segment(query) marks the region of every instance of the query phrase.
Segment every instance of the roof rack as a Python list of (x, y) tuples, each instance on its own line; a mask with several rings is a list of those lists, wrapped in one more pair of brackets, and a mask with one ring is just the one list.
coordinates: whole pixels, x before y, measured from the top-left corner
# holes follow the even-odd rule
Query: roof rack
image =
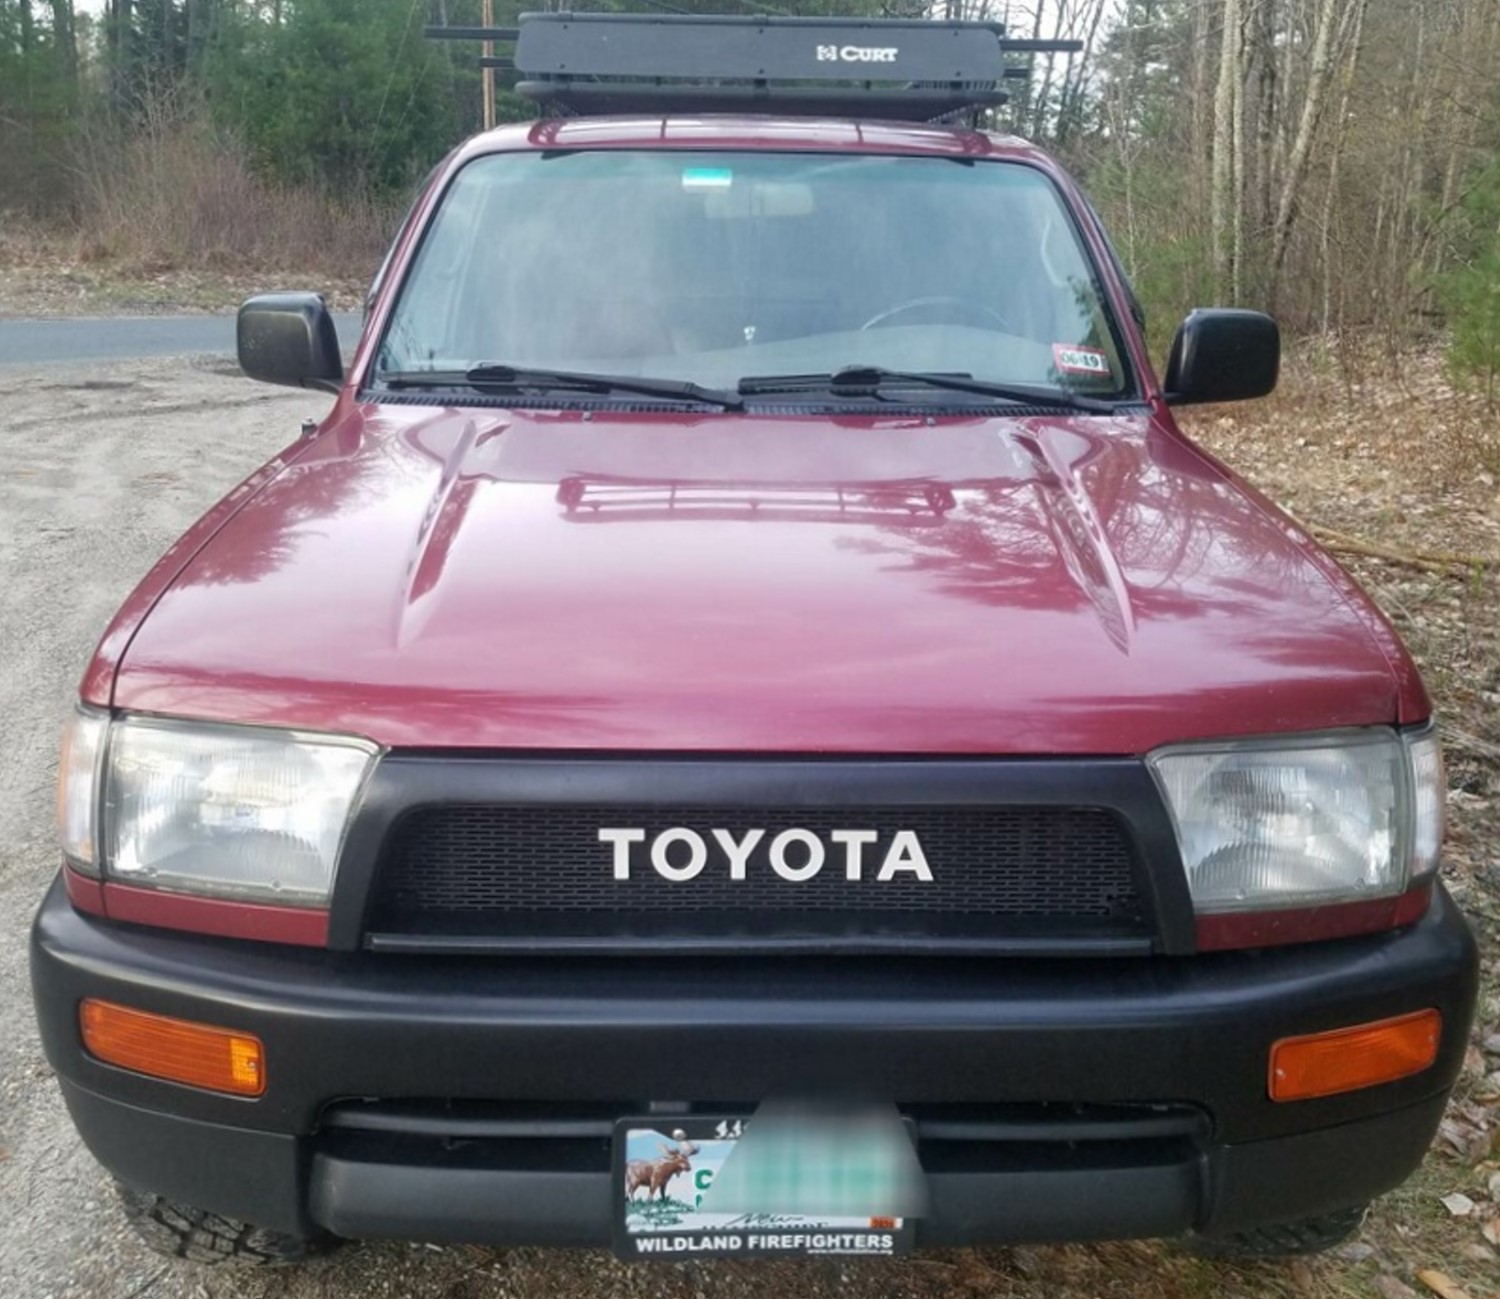
[(427, 26), (428, 38), (514, 44), (512, 56), (482, 56), (480, 66), (516, 72), (516, 92), (556, 113), (767, 112), (785, 115), (825, 115), (924, 121), (1006, 103), (1004, 81), (1029, 76), (1029, 63), (1016, 58), (1037, 53), (1075, 53), (1083, 48), (1079, 41), (1009, 39), (1000, 23), (884, 19), (589, 13), (530, 13), (521, 15), (518, 28)]

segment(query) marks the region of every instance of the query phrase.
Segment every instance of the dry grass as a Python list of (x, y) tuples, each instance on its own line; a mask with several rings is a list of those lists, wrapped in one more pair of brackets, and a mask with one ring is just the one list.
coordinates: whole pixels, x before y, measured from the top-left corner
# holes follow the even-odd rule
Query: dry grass
[(335, 276), (314, 268), (219, 270), (180, 265), (168, 271), (158, 259), (103, 255), (74, 230), (16, 223), (0, 227), (0, 318), (218, 313), (234, 310), (251, 293), (275, 289), (308, 289), (326, 293), (336, 311), (359, 308), (370, 276)]
[(117, 260), (148, 273), (188, 268), (215, 271), (315, 271), (338, 277), (369, 277), (384, 251), (400, 210), (363, 194), (334, 196), (275, 186), (254, 174), (239, 143), (214, 131), (201, 116), (161, 108), (149, 111), (140, 128), (115, 148), (95, 146), (86, 151), (91, 162), (81, 169), (80, 253), (84, 260)]
[(339, 308), (353, 308), (378, 265), (404, 209), (404, 201), (362, 194), (334, 195), (274, 185), (255, 174), (239, 144), (215, 132), (201, 115), (157, 105), (130, 138), (95, 137), (80, 146), (76, 171), (77, 207), (73, 216), (44, 222), (7, 216), (0, 225), (0, 315), (44, 315), (118, 311), (223, 310), (259, 288), (300, 287), (326, 290)]

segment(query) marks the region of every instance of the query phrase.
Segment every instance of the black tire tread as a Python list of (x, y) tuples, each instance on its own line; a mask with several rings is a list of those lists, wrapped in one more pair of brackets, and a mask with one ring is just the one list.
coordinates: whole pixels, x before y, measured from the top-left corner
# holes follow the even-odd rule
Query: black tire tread
[(1183, 1243), (1189, 1251), (1206, 1258), (1274, 1258), (1313, 1254), (1327, 1250), (1345, 1241), (1359, 1229), (1367, 1213), (1368, 1205), (1350, 1208), (1283, 1223), (1270, 1224), (1226, 1234), (1193, 1236)]
[(301, 1263), (333, 1248), (331, 1238), (294, 1236), (250, 1224), (117, 1184), (116, 1189), (126, 1218), (141, 1239), (153, 1252), (205, 1265), (277, 1266)]

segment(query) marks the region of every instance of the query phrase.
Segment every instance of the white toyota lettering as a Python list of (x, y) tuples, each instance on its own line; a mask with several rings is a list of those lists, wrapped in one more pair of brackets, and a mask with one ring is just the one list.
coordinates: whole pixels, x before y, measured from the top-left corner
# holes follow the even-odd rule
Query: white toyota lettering
[[(655, 839), (651, 847), (651, 864), (663, 878), (674, 881), (685, 881), (696, 877), (705, 867), (707, 860), (707, 848), (701, 836), (694, 831), (684, 827), (677, 827), (664, 832)], [(675, 867), (670, 860), (669, 850), (675, 843), (686, 843), (690, 849), (687, 863)]]
[[(688, 882), (702, 874), (715, 854), (721, 858), (732, 881), (747, 880), (751, 857), (768, 834), (764, 828), (752, 828), (739, 834), (723, 828), (712, 829), (709, 839), (689, 827), (670, 827), (650, 837), (643, 828), (608, 827), (598, 830), (598, 841), (611, 847), (613, 878), (624, 882), (631, 879), (633, 846), (649, 844), (646, 853), (652, 868), (662, 878), (672, 882)], [(849, 882), (865, 880), (866, 848), (878, 851), (881, 833), (867, 829), (836, 829), (821, 835), (805, 828), (790, 827), (773, 835), (763, 857), (777, 877), (796, 884), (813, 879), (842, 848), (843, 872)], [(917, 833), (909, 829), (894, 831), (874, 875), (874, 883), (889, 882), (903, 874), (925, 882), (933, 882), (933, 873)]]
[(757, 828), (747, 831), (742, 840), (736, 841), (732, 833), (723, 829), (714, 829), (712, 833), (715, 841), (723, 851), (729, 862), (731, 880), (745, 880), (749, 855), (764, 837), (766, 831)]
[(932, 874), (917, 836), (913, 831), (901, 830), (895, 835), (877, 876), (877, 883), (891, 879), (897, 871), (908, 871), (925, 881), (932, 881)]
[(601, 842), (613, 844), (613, 872), (615, 880), (628, 880), (630, 876), (630, 844), (644, 842), (646, 835), (643, 829), (599, 829), (598, 837)]
[(844, 845), (846, 849), (845, 858), (846, 878), (851, 881), (858, 881), (862, 878), (863, 855), (864, 845), (876, 843), (879, 837), (877, 832), (872, 830), (833, 830), (829, 837), (835, 843)]
[[(809, 831), (802, 829), (788, 829), (780, 833), (772, 840), (769, 852), (772, 868), (780, 877), (792, 882), (799, 882), (812, 878), (821, 870), (825, 859), (825, 849), (821, 839)], [(786, 850), (791, 843), (800, 843), (806, 851), (806, 859), (801, 867), (794, 867), (787, 861)]]

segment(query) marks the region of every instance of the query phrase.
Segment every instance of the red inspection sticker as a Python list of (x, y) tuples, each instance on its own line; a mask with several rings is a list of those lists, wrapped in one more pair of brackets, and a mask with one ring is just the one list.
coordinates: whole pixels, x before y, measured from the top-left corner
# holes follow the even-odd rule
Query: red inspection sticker
[(1108, 377), (1112, 374), (1107, 353), (1098, 349), (1070, 346), (1054, 343), (1052, 349), (1055, 364), (1059, 373)]

